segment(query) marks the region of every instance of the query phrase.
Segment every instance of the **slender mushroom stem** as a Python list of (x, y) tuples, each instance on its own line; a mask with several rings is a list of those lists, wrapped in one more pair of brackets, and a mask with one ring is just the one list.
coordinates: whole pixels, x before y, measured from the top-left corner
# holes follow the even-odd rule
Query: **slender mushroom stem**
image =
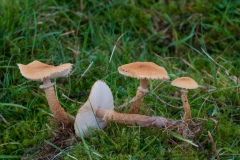
[(148, 79), (144, 78), (145, 79), (140, 79), (140, 86), (138, 88), (136, 95), (134, 99), (134, 101), (130, 109), (129, 113), (131, 114), (135, 114), (139, 112), (140, 106), (141, 105), (143, 96), (148, 92), (147, 87), (148, 89)]
[(187, 89), (182, 89), (181, 92), (181, 96), (184, 109), (185, 113), (185, 120), (186, 122), (190, 120), (191, 118), (191, 112), (190, 105), (189, 104), (187, 95), (188, 91)]
[(145, 79), (140, 79), (140, 85), (143, 89), (147, 89), (148, 88), (148, 84), (149, 82), (147, 78), (143, 78)]
[(162, 117), (153, 117), (136, 114), (127, 114), (115, 112), (114, 110), (110, 110), (98, 109), (96, 111), (96, 115), (98, 118), (102, 118), (106, 121), (117, 122), (117, 123), (128, 124), (136, 124), (142, 127), (156, 127), (162, 129), (167, 129), (165, 128), (172, 129), (178, 129), (180, 128), (185, 131), (186, 125), (185, 123), (180, 121), (176, 121)]
[(48, 103), (53, 114), (55, 119), (56, 119), (59, 124), (64, 123), (62, 124), (68, 125), (73, 122), (74, 122), (74, 117), (71, 116), (67, 114), (65, 110), (62, 108), (55, 94), (54, 88), (53, 87), (54, 83), (51, 83), (50, 78), (44, 78), (43, 81), (43, 85), (40, 86), (40, 88), (43, 88), (45, 92)]

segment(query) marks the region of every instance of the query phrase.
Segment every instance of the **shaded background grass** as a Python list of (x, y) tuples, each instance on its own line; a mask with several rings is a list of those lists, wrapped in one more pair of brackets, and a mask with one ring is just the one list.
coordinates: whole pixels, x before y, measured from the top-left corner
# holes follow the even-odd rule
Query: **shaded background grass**
[[(136, 61), (152, 61), (166, 68), (172, 80), (181, 76), (189, 76), (196, 80), (202, 87), (197, 90), (189, 91), (189, 97), (193, 116), (204, 120), (205, 124), (202, 133), (194, 142), (200, 146), (196, 148), (191, 146), (184, 151), (184, 142), (172, 137), (167, 131), (163, 132), (157, 129), (132, 127), (112, 123), (104, 130), (85, 140), (86, 146), (82, 142), (63, 148), (66, 152), (79, 159), (86, 159), (90, 156), (94, 159), (111, 159), (176, 158), (197, 159), (210, 158), (214, 159), (215, 155), (212, 151), (212, 145), (208, 141), (207, 131), (211, 131), (221, 158), (226, 158), (238, 159), (240, 152), (240, 127), (239, 123), (240, 107), (239, 87), (240, 63), (240, 36), (239, 27), (240, 1), (221, 0), (212, 2), (208, 1), (166, 1), (84, 1), (44, 0), (40, 1), (20, 0), (1, 0), (0, 10), (0, 113), (7, 122), (0, 118), (0, 158), (9, 158), (22, 155), (27, 149), (46, 143), (45, 141), (51, 134), (45, 124), (50, 122), (47, 118), (50, 111), (43, 90), (39, 89), (40, 83), (29, 81), (22, 77), (17, 67), (18, 63), (26, 64), (36, 60), (55, 65), (69, 62), (73, 64), (73, 69), (69, 77), (56, 79), (57, 84), (56, 91), (61, 104), (73, 116), (81, 106), (62, 97), (62, 93), (73, 97), (77, 101), (86, 101), (87, 96), (75, 97), (78, 93), (89, 91), (93, 83), (98, 79), (102, 79), (111, 87), (115, 100), (115, 106), (119, 105), (133, 97), (138, 86), (138, 80), (124, 77), (118, 74), (117, 69), (120, 65)], [(149, 94), (145, 97), (143, 105), (150, 107), (153, 115), (162, 116), (174, 119), (180, 119), (183, 115), (183, 111), (169, 106), (181, 106), (181, 101), (178, 93), (179, 89), (172, 87), (169, 82), (151, 81)], [(58, 155), (68, 159), (72, 159), (68, 154)], [(213, 120), (219, 121), (217, 127)], [(115, 43), (117, 48), (112, 53)], [(120, 40), (116, 43), (120, 36)]]

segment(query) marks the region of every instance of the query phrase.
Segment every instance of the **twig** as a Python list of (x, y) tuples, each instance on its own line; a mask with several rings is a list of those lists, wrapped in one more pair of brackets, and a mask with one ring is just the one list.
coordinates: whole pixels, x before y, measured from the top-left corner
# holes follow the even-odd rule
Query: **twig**
[(220, 160), (219, 154), (218, 154), (216, 146), (212, 136), (210, 132), (208, 130), (208, 135), (212, 144), (214, 152), (215, 152), (217, 160)]
[(82, 102), (78, 102), (68, 97), (63, 93), (62, 92), (62, 96), (67, 99), (78, 104), (85, 104)]
[(9, 126), (10, 124), (0, 113), (0, 116), (5, 123)]

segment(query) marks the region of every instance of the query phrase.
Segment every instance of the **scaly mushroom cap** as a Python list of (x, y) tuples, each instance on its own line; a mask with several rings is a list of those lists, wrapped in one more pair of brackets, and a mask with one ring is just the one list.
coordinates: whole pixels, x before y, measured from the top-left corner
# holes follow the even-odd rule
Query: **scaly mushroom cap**
[(90, 134), (88, 128), (91, 127), (99, 129), (102, 129), (106, 127), (107, 123), (106, 121), (105, 121), (101, 118), (97, 118), (95, 115), (96, 109), (100, 108), (108, 110), (114, 109), (114, 102), (111, 90), (110, 89), (104, 82), (99, 80), (93, 84), (90, 94), (87, 101), (79, 110), (77, 114), (74, 126), (76, 135), (80, 137), (80, 133), (84, 138)]
[(119, 73), (123, 75), (140, 79), (145, 79), (143, 78), (150, 79), (169, 79), (168, 74), (164, 67), (159, 66), (156, 64), (152, 62), (135, 62), (127, 64), (126, 64), (119, 67), (118, 68)]
[(69, 63), (63, 64), (59, 66), (54, 66), (45, 64), (39, 61), (37, 61), (35, 60), (27, 65), (19, 64), (18, 65), (19, 68), (21, 73), (25, 78), (36, 81), (43, 81), (43, 79), (49, 77), (50, 79), (53, 78), (65, 76), (70, 72), (72, 66), (73, 65)]
[(174, 86), (181, 88), (188, 89), (194, 89), (198, 88), (198, 85), (196, 81), (189, 77), (181, 77), (179, 78), (178, 78), (174, 80), (173, 80), (171, 84)]

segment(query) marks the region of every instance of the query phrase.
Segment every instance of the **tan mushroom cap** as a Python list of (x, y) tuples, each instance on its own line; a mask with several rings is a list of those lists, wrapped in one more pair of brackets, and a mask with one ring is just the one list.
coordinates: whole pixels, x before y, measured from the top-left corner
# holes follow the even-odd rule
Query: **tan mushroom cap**
[(39, 81), (43, 81), (43, 79), (49, 77), (50, 79), (53, 78), (65, 76), (70, 72), (72, 65), (73, 64), (68, 63), (57, 66), (48, 65), (36, 60), (27, 65), (19, 64), (18, 65), (19, 68), (22, 75), (26, 78), (32, 80)]
[(119, 67), (118, 68), (119, 73), (123, 75), (140, 79), (145, 79), (143, 78), (152, 79), (169, 79), (168, 74), (164, 67), (159, 66), (156, 64), (152, 62), (135, 62), (127, 64), (126, 64)]
[(174, 80), (173, 80), (171, 84), (174, 86), (181, 88), (188, 89), (194, 89), (198, 88), (198, 85), (196, 81), (189, 77), (181, 77), (179, 78), (178, 78)]

